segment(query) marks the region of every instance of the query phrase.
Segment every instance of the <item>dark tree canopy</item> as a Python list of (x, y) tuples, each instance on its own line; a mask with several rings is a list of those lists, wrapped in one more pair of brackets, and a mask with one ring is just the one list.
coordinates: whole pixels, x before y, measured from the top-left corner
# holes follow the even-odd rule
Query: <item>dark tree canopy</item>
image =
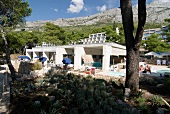
[(23, 22), (26, 20), (24, 19), (27, 15), (28, 16), (31, 14), (32, 10), (33, 9), (29, 8), (29, 4), (26, 0), (26, 2), (23, 2), (23, 0), (0, 0), (0, 25), (6, 27), (16, 26), (19, 22)]
[(0, 0), (0, 30), (2, 38), (3, 46), (5, 50), (6, 56), (6, 61), (8, 65), (9, 69), (11, 73), (12, 79), (15, 80), (15, 70), (11, 62), (10, 55), (10, 51), (6, 37), (6, 32), (8, 32), (18, 24), (18, 23), (23, 22), (25, 21), (25, 17), (30, 15), (32, 10), (31, 9), (30, 7), (29, 9), (29, 3), (27, 1), (25, 2), (22, 0)]

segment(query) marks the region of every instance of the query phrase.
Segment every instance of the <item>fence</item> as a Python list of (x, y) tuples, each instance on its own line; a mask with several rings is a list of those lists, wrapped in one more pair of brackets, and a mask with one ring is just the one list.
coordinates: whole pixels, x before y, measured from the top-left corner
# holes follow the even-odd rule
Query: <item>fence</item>
[(4, 73), (0, 73), (0, 98), (1, 100), (4, 93), (5, 92), (7, 91), (7, 88), (9, 84), (8, 83), (8, 73), (6, 72)]

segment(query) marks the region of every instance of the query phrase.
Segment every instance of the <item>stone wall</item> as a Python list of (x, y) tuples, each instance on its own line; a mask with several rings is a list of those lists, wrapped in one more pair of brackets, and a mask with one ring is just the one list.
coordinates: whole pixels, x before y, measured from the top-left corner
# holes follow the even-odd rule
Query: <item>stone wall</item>
[(30, 74), (30, 73), (32, 70), (32, 68), (34, 64), (33, 63), (21, 62), (20, 63), (18, 71), (19, 74)]
[(15, 60), (11, 60), (11, 62), (16, 72), (18, 72), (18, 71), (20, 64), (21, 61)]
[[(12, 63), (12, 64), (16, 72), (20, 74), (30, 74), (31, 70), (32, 72), (33, 70), (34, 63), (30, 63), (22, 61), (15, 60), (10, 62)], [(41, 64), (42, 67), (42, 63), (40, 61), (38, 64)]]

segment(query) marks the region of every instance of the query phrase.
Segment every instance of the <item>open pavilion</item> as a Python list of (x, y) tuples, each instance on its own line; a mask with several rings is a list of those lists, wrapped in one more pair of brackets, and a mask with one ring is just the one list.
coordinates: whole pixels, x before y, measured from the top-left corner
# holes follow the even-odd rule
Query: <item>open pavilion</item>
[[(102, 43), (86, 44), (62, 45), (63, 46), (40, 46), (34, 47), (31, 49), (26, 49), (26, 56), (30, 57), (32, 60), (37, 59), (34, 57), (41, 56), (46, 57), (48, 62), (48, 60), (53, 60), (56, 65), (62, 64), (62, 61), (64, 57), (64, 55), (71, 55), (73, 58), (74, 70), (79, 70), (81, 67), (82, 63), (93, 62), (101, 62), (103, 71), (107, 71), (109, 70), (111, 65), (114, 65), (114, 61), (113, 56), (119, 58), (119, 56), (125, 56), (126, 54), (126, 47), (116, 43), (110, 42), (106, 42)], [(111, 62), (112, 60), (112, 64)]]

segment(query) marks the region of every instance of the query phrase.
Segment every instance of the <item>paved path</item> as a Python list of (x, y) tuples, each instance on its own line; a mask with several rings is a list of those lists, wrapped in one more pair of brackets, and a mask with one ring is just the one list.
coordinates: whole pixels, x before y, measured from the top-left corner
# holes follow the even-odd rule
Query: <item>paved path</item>
[(170, 70), (170, 68), (167, 67), (169, 66), (161, 65), (154, 65), (150, 64), (148, 65), (152, 67), (150, 68), (154, 71), (161, 70)]
[(2, 80), (4, 80), (4, 84), (7, 85), (8, 85), (8, 82), (7, 77), (4, 73), (8, 70), (6, 70), (7, 66), (5, 65), (0, 65), (0, 114), (9, 114), (7, 113), (8, 111), (8, 107), (10, 103), (10, 91), (9, 86), (5, 86), (4, 91), (3, 95), (2, 93)]

